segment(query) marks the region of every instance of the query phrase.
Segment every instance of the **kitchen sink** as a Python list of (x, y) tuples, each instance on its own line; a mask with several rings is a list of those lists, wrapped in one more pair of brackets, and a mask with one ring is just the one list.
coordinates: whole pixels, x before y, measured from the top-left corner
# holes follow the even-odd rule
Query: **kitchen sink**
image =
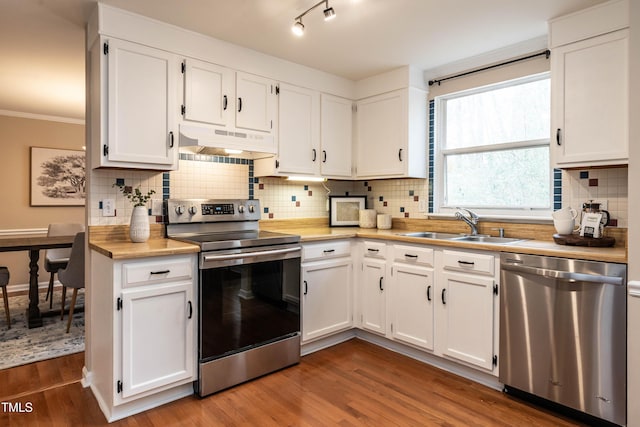
[(497, 244), (507, 244), (522, 241), (527, 239), (500, 237), (489, 236), (479, 235), (467, 235), (449, 239), (447, 240), (452, 240), (466, 242), (490, 243)]
[(508, 244), (526, 240), (526, 239), (503, 237), (497, 237), (485, 235), (466, 235), (441, 232), (411, 232), (407, 233), (399, 233), (399, 235), (407, 237), (414, 237), (430, 239), (455, 241), (466, 242), (472, 242), (492, 244)]
[(463, 235), (459, 234), (439, 232), (410, 232), (408, 233), (401, 233), (398, 235), (409, 237), (415, 237), (433, 239), (447, 240), (456, 238), (460, 237), (464, 237)]

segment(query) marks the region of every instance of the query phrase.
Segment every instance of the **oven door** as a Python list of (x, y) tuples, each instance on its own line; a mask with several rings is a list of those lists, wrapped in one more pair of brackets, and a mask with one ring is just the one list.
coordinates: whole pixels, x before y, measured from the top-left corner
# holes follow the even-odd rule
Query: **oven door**
[(299, 334), (301, 329), (300, 320), (300, 265), (301, 247), (297, 244), (208, 252), (202, 253), (200, 257), (199, 314), (199, 358), (201, 363), (210, 361)]

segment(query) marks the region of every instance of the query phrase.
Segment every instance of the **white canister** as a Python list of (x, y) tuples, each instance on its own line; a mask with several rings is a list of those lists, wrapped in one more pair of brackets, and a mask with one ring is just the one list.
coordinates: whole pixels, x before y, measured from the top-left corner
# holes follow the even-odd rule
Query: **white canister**
[(359, 211), (359, 227), (364, 228), (376, 228), (376, 218), (377, 212), (373, 209), (365, 209)]
[(392, 225), (392, 215), (390, 214), (378, 214), (377, 217), (377, 228), (380, 229), (391, 229)]

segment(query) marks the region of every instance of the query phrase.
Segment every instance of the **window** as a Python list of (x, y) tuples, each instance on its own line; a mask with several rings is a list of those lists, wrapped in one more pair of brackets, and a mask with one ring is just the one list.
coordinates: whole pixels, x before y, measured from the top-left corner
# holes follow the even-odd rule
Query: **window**
[(484, 214), (520, 216), (548, 215), (551, 210), (551, 171), (549, 157), (550, 113), (550, 82), (548, 73), (537, 75), (447, 95), (436, 98), (436, 177), (436, 204), (439, 212), (446, 212), (459, 206), (475, 209)]

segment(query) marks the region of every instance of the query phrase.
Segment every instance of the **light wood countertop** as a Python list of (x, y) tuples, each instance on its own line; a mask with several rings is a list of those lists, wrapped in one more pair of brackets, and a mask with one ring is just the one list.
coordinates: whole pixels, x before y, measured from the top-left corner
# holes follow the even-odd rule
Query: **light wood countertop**
[[(404, 236), (402, 234), (414, 231), (435, 231), (432, 227), (421, 227), (422, 222), (394, 221), (394, 228), (388, 230), (368, 229), (356, 227), (329, 227), (325, 219), (261, 221), (260, 229), (300, 235), (302, 243), (339, 239), (354, 238), (377, 239), (398, 242), (436, 246), (449, 248), (470, 249), (549, 256), (619, 263), (627, 263), (627, 250), (625, 246), (620, 246), (605, 248), (558, 245), (550, 237), (552, 232), (545, 234), (537, 229), (536, 234), (527, 236), (525, 240), (509, 244), (492, 244), (443, 240)], [(114, 259), (131, 259), (156, 256), (195, 253), (199, 252), (199, 246), (164, 238), (162, 224), (152, 224), (150, 239), (144, 243), (132, 243), (128, 237), (128, 226), (90, 226), (90, 248)], [(439, 228), (443, 231), (461, 233), (466, 230), (448, 229)]]
[(170, 239), (164, 238), (164, 228), (162, 224), (151, 224), (151, 231), (149, 241), (142, 243), (135, 243), (131, 242), (128, 236), (128, 226), (89, 226), (89, 248), (113, 259), (132, 259), (170, 255), (198, 253), (200, 250), (199, 246)]
[[(305, 223), (292, 221), (288, 224), (284, 219), (272, 225), (267, 221), (261, 222), (261, 229), (301, 235), (301, 242), (310, 242), (355, 237), (369, 239), (378, 239), (397, 242), (428, 245), (451, 248), (470, 249), (549, 256), (618, 263), (627, 263), (627, 248), (622, 246), (600, 248), (596, 247), (570, 246), (556, 244), (553, 240), (540, 240), (529, 237), (525, 240), (508, 244), (490, 244), (475, 242), (465, 242), (412, 237), (400, 235), (413, 231), (425, 231), (424, 229), (417, 230), (412, 227), (406, 228), (403, 223), (394, 224), (394, 228), (388, 230), (368, 229), (356, 227), (330, 227), (320, 222)], [(439, 229), (443, 231), (456, 233), (465, 231)]]

